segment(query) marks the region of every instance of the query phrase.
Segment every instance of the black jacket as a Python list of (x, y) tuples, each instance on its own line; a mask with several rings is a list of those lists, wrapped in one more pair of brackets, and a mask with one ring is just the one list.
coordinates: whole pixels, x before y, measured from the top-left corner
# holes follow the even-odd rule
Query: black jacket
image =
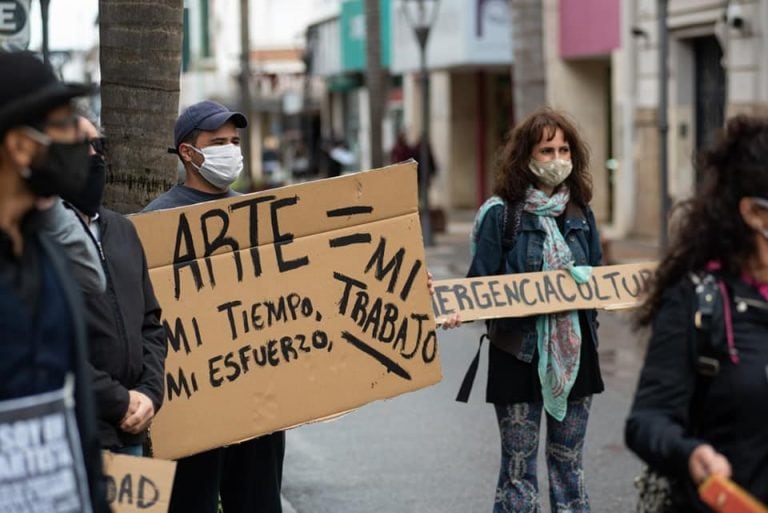
[(147, 433), (135, 435), (120, 431), (119, 424), (129, 405), (129, 390), (136, 390), (145, 394), (153, 401), (156, 413), (163, 402), (164, 363), (166, 352), (165, 332), (160, 322), (161, 310), (155, 297), (149, 277), (143, 248), (132, 223), (116, 212), (101, 208), (99, 213), (100, 249), (107, 279), (107, 291), (102, 294), (92, 294), (87, 296), (90, 361), (94, 371), (93, 385), (97, 409), (99, 437), (102, 447), (113, 448), (143, 443)]
[(632, 409), (626, 424), (625, 436), (627, 445), (653, 468), (679, 481), (679, 502), (676, 512), (710, 512), (698, 499), (688, 473), (688, 460), (693, 450), (702, 443), (710, 444), (731, 462), (734, 481), (768, 504), (768, 406), (768, 303), (750, 286), (737, 279), (725, 279), (729, 292), (735, 345), (739, 353), (739, 364), (732, 363), (727, 355), (717, 355), (721, 368), (716, 376), (708, 377), (696, 372), (695, 363), (701, 344), (697, 342), (693, 319), (698, 303), (691, 280), (686, 277), (664, 293), (661, 307), (654, 320), (647, 354)]

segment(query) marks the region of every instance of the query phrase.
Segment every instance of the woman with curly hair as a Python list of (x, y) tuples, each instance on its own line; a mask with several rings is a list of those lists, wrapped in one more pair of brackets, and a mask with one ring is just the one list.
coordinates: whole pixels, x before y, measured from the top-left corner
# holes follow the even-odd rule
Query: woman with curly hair
[[(542, 412), (547, 417), (546, 454), (552, 512), (589, 512), (590, 508), (583, 478), (582, 456), (591, 396), (604, 390), (598, 359), (596, 313), (590, 310), (498, 320), (490, 333), (489, 366), (486, 400), (495, 406), (501, 437), (501, 468), (493, 511), (523, 513), (540, 511), (536, 465)], [(571, 121), (563, 114), (547, 108), (531, 114), (513, 130), (500, 155), (494, 196), (480, 208), (473, 236), (474, 254), (468, 277), (567, 269), (579, 283), (587, 280), (592, 266), (599, 265), (602, 258), (597, 227), (589, 205), (592, 195), (588, 148)]]
[(738, 117), (729, 121), (723, 138), (701, 159), (704, 183), (682, 215), (674, 241), (657, 270), (653, 288), (641, 312), (640, 325), (652, 327), (649, 346), (625, 433), (627, 445), (658, 473), (667, 477), (672, 485), (670, 511), (683, 513), (711, 511), (698, 500), (695, 486), (713, 474), (729, 477), (764, 502), (768, 502), (768, 281), (768, 119)]

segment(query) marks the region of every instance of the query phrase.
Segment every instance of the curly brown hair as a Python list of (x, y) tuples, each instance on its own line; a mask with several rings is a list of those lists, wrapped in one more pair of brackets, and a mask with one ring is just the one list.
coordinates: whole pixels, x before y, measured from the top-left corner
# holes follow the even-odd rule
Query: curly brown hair
[(756, 251), (754, 231), (742, 218), (739, 205), (742, 198), (752, 196), (768, 198), (768, 118), (756, 118), (745, 116), (731, 118), (716, 145), (702, 155), (697, 164), (703, 176), (702, 184), (694, 197), (685, 204), (673, 242), (656, 271), (649, 296), (638, 313), (637, 322), (638, 326), (649, 326), (660, 307), (664, 291), (691, 272), (703, 271), (708, 262), (715, 260), (720, 262), (724, 274), (738, 276)]
[(564, 113), (548, 108), (542, 108), (532, 113), (509, 132), (505, 144), (498, 155), (494, 194), (511, 203), (522, 201), (525, 197), (528, 186), (537, 184), (536, 178), (528, 167), (535, 147), (545, 135), (548, 142), (555, 137), (557, 128), (563, 131), (564, 138), (570, 147), (573, 170), (565, 182), (569, 188), (571, 200), (586, 207), (592, 199), (592, 180), (589, 170), (589, 149), (584, 140), (580, 137), (574, 124)]

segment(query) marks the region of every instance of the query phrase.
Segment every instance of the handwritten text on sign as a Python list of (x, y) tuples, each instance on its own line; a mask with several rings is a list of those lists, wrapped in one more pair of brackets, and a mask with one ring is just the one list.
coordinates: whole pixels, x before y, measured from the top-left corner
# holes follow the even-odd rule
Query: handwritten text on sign
[(114, 513), (135, 513), (139, 512), (154, 513), (167, 513), (169, 507), (176, 463), (169, 461), (115, 454), (104, 451), (103, 456), (107, 501)]
[(88, 513), (92, 511), (85, 470), (74, 411), (73, 380), (68, 379), (63, 389), (23, 398), (0, 401), (0, 512), (29, 512)]
[(433, 298), (433, 307), (438, 321), (458, 312), (463, 321), (508, 317), (517, 317), (562, 311), (597, 308), (610, 309), (632, 308), (639, 305), (655, 269), (656, 263), (635, 264), (595, 267), (588, 283), (577, 284), (567, 271), (556, 271), (438, 281), (435, 285), (435, 294)]
[(434, 383), (441, 379), (435, 325), (426, 284), (426, 272), (417, 207), (415, 164), (404, 164), (380, 170), (182, 208), (132, 217), (145, 248), (152, 282), (161, 305), (169, 344), (166, 366), (166, 402), (152, 427), (156, 455), (173, 459), (325, 417)]

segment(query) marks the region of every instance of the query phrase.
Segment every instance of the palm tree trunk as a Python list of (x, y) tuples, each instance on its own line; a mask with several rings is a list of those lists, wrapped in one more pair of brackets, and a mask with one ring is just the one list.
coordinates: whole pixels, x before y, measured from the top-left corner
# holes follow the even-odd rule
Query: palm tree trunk
[(385, 78), (381, 63), (380, 0), (365, 0), (366, 38), (366, 81), (369, 98), (371, 166), (377, 168), (384, 165), (383, 150), (382, 127), (385, 99)]
[(107, 189), (105, 193), (105, 205), (123, 213), (131, 213), (140, 210), (148, 201), (166, 190), (176, 182), (177, 166), (175, 157), (168, 154), (166, 149), (173, 144), (173, 126), (178, 113), (180, 74), (183, 0), (99, 0), (102, 128), (108, 139), (107, 156), (110, 167)]
[(546, 75), (544, 53), (543, 28), (543, 0), (509, 0), (512, 14), (512, 31), (514, 54), (514, 61), (512, 73), (515, 114), (515, 118), (519, 120), (538, 108), (546, 104)]

